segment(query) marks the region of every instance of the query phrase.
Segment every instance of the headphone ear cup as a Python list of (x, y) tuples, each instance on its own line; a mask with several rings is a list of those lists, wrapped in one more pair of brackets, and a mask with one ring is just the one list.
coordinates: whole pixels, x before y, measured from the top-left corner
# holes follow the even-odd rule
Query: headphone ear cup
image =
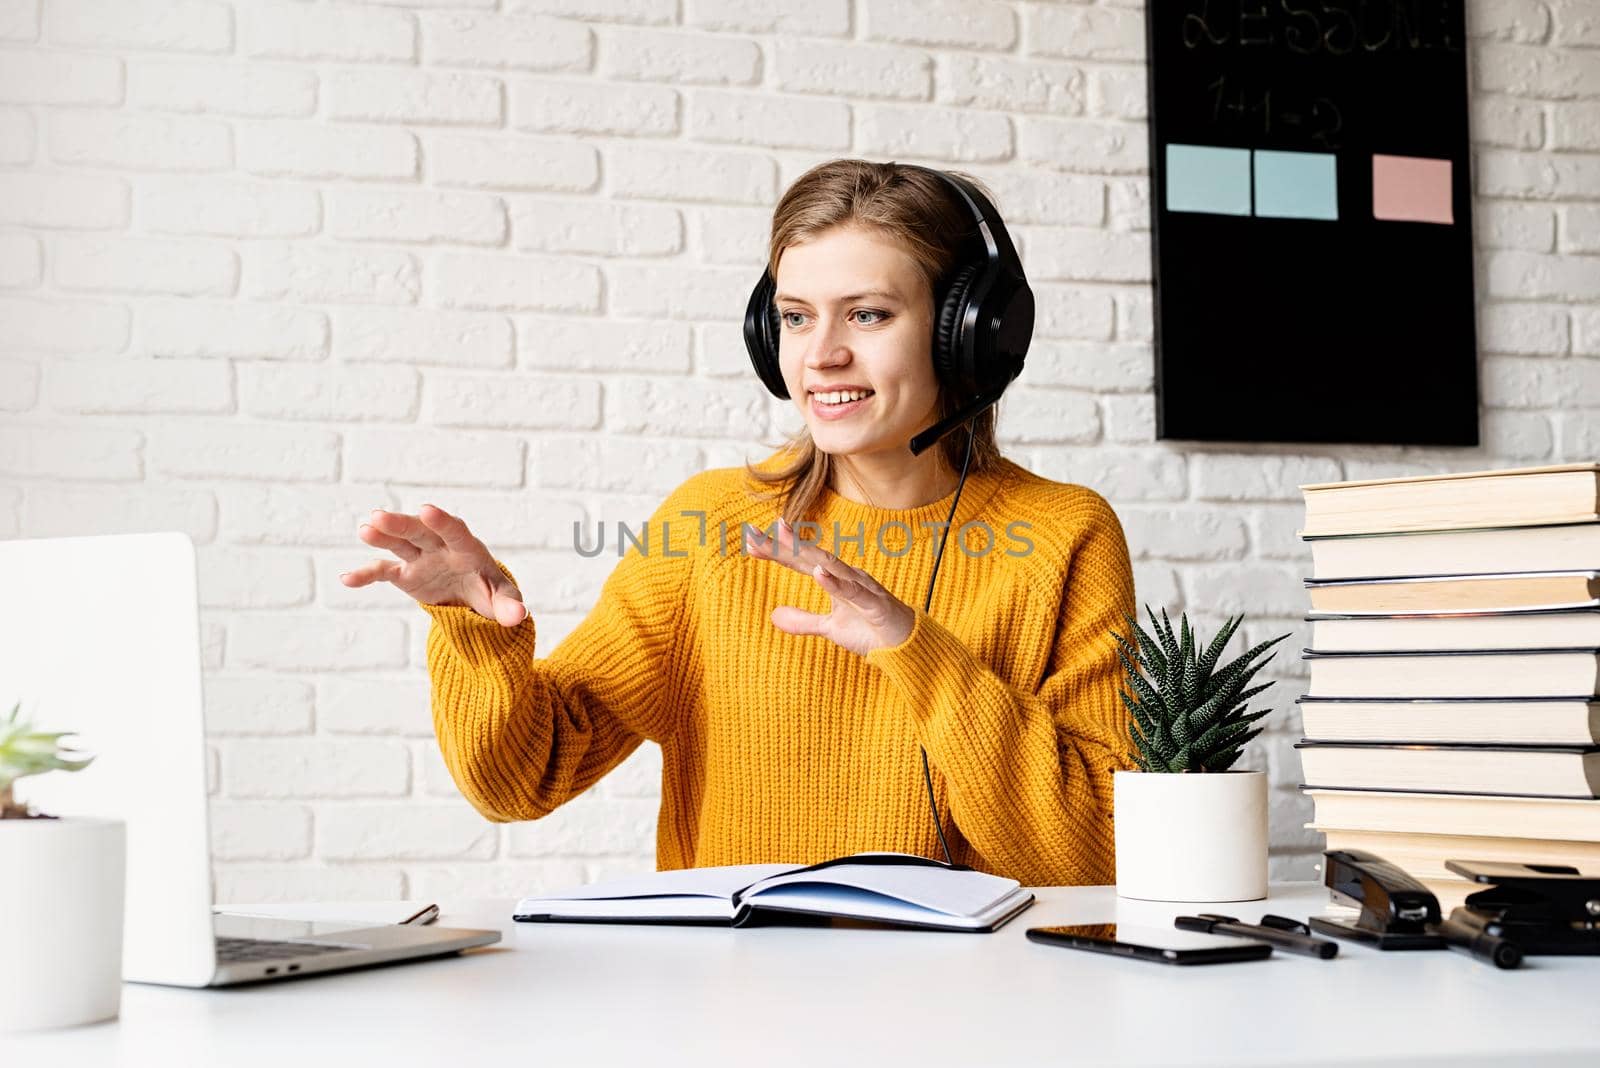
[(745, 314), (743, 332), (752, 366), (769, 392), (780, 399), (789, 399), (789, 392), (783, 380), (778, 356), (779, 318), (774, 300), (775, 284), (768, 271), (763, 271), (762, 277), (753, 289)]
[(967, 296), (979, 272), (979, 266), (970, 265), (960, 269), (951, 280), (938, 311), (934, 327), (932, 355), (936, 377), (942, 385), (964, 394), (970, 392), (973, 386), (971, 368), (962, 366), (961, 347), (961, 319)]

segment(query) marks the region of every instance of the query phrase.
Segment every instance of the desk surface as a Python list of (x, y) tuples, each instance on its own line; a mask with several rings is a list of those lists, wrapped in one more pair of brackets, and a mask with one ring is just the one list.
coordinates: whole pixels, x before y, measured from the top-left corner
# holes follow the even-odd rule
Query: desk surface
[(1600, 1014), (1593, 1010), (1600, 957), (1530, 957), (1519, 970), (1500, 971), (1453, 951), (1381, 952), (1345, 942), (1331, 962), (1277, 952), (1265, 961), (1179, 967), (1044, 946), (1025, 940), (1026, 927), (1065, 923), (1169, 924), (1179, 914), (1212, 910), (1253, 922), (1267, 911), (1302, 918), (1328, 910), (1328, 891), (1318, 883), (1274, 884), (1268, 900), (1199, 906), (1122, 900), (1111, 887), (1043, 888), (1036, 903), (998, 932), (986, 935), (900, 930), (685, 927), (514, 923), (510, 901), (442, 902), (441, 925), (501, 928), (502, 943), (451, 957), (241, 988), (193, 990), (127, 984), (119, 1021), (66, 1030), (0, 1038), (1, 1060), (22, 1064), (103, 1065), (412, 1065), (749, 1065), (870, 1063), (927, 1065), (1082, 1064), (1584, 1064), (1600, 1064)]

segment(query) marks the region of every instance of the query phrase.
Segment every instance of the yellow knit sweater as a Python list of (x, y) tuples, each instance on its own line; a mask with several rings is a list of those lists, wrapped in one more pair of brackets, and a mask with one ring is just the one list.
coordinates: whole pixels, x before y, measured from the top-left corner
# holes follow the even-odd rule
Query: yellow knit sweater
[(689, 478), (660, 505), (606, 579), (597, 605), (546, 657), (534, 657), (539, 590), (519, 586), (531, 614), (511, 629), (460, 606), (422, 605), (432, 618), (426, 644), (434, 725), (445, 763), (464, 796), (490, 821), (535, 820), (581, 793), (649, 739), (664, 755), (656, 850), (658, 869), (764, 862), (805, 864), (860, 851), (883, 850), (942, 857), (926, 798), (918, 745), (926, 747), (947, 840), (957, 862), (1034, 885), (1113, 884), (1112, 771), (1133, 768), (1114, 640), (1135, 605), (1129, 556), (1120, 522), (1104, 498), (1088, 487), (1049, 481), (1008, 460), (966, 479), (952, 530), (970, 522), (963, 551), (953, 536), (945, 546), (928, 614), (922, 607), (950, 497), (912, 509), (875, 509), (826, 490), (803, 535), (870, 573), (917, 614), (905, 641), (860, 657), (821, 637), (788, 635), (770, 621), (779, 604), (826, 614), (831, 600), (812, 577), (742, 551), (741, 523), (774, 532), (777, 501), (753, 501), (741, 467), (711, 469)]

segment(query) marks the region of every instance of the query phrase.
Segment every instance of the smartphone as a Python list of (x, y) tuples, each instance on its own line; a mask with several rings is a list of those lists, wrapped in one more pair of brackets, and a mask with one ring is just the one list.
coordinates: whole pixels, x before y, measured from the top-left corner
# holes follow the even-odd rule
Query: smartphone
[(1031, 927), (1025, 932), (1028, 939), (1042, 944), (1086, 950), (1176, 965), (1189, 965), (1265, 959), (1271, 955), (1272, 947), (1269, 943), (1162, 928), (1112, 924)]

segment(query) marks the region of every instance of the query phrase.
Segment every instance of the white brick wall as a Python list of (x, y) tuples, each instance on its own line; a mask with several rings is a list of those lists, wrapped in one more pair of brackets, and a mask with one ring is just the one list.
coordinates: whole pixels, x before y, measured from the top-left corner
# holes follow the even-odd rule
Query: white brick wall
[(1113, 500), (1129, 532), (1141, 602), (1187, 609), (1209, 630), (1232, 610), (1250, 614), (1242, 641), (1295, 631), (1273, 664), (1278, 715), (1250, 763), (1273, 773), (1273, 876), (1309, 877), (1319, 843), (1294, 788), (1305, 554), (1298, 540), (1298, 481), (1593, 458), (1600, 450), (1600, 23), (1591, 0), (1469, 0), (1485, 447), (1475, 448), (1173, 446), (1153, 441), (1144, 27), (1136, 1), (969, 0), (9, 0), (0, 19), (0, 537), (184, 529), (199, 542), (218, 892), (220, 899), (518, 894), (651, 863), (660, 756), (648, 748), (549, 820), (508, 828), (487, 824), (457, 797), (432, 742), (424, 667), (425, 616), (392, 588), (346, 591), (335, 575), (372, 554), (353, 535), (368, 510), (436, 503), (462, 513), (534, 591), (546, 651), (587, 611), (614, 559), (574, 562), (572, 522), (635, 521), (689, 473), (762, 454), (795, 419), (750, 373), (737, 328), (778, 193), (806, 167), (839, 154), (961, 165), (989, 181), (1019, 241), (1039, 299), (1038, 329), (1026, 373), (1002, 406), (1002, 439), (1010, 455), (1047, 476), (1090, 484)]

